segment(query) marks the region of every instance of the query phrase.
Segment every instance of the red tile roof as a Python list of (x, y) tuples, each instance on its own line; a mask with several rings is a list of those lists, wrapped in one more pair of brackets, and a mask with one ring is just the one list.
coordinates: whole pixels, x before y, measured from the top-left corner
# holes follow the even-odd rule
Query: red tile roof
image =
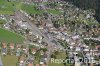
[(94, 66), (94, 64), (90, 64), (90, 66)]
[(42, 66), (47, 66), (44, 64), (42, 64)]
[(36, 66), (39, 66), (39, 64), (36, 64)]
[(100, 48), (100, 45), (97, 45), (96, 48)]
[(28, 66), (35, 66), (33, 64), (29, 63)]

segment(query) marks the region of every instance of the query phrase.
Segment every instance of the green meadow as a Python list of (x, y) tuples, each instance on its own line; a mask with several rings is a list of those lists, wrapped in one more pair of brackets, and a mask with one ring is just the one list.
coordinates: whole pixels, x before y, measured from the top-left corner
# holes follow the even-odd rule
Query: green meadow
[(4, 29), (0, 28), (0, 42), (5, 42), (9, 43), (10, 42), (19, 43), (23, 43), (24, 38), (21, 36), (17, 34)]
[[(41, 14), (45, 11), (43, 10), (39, 10), (37, 9), (37, 5), (33, 4), (26, 4), (19, 2), (7, 2), (7, 0), (0, 0), (0, 14), (6, 14), (10, 15), (14, 14), (15, 10), (22, 10), (28, 13), (29, 14)], [(52, 9), (48, 9), (47, 12), (53, 14), (62, 14), (62, 12), (58, 10)]]

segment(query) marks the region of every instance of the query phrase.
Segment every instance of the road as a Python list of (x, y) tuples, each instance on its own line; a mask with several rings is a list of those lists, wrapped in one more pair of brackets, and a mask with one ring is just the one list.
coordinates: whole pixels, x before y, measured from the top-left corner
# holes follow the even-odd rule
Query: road
[[(58, 45), (54, 44), (56, 43), (51, 42), (49, 38), (47, 38), (47, 36), (40, 31), (36, 26), (37, 25), (35, 25), (29, 20), (30, 19), (26, 17), (25, 14), (22, 13), (22, 14), (25, 18), (27, 20), (28, 24), (32, 31), (34, 33), (40, 36), (43, 36), (44, 37), (43, 40), (45, 42), (50, 46), (48, 47), (53, 46), (54, 46), (58, 48), (62, 48), (63, 50), (63, 48), (60, 44)], [(46, 62), (49, 62), (51, 54), (51, 52), (53, 49), (54, 48), (49, 48), (48, 51), (48, 61)]]
[[(44, 37), (43, 40), (45, 42), (48, 44), (54, 46), (52, 45), (57, 45), (49, 40), (51, 40), (51, 39), (47, 37), (44, 33), (39, 30), (37, 26), (36, 28), (36, 25), (33, 24), (28, 17), (25, 16), (25, 14), (20, 12), (20, 14), (22, 14), (24, 19), (28, 22), (28, 27), (30, 27), (33, 33), (38, 35)], [(64, 47), (58, 45), (55, 47), (62, 48)]]
[[(27, 22), (25, 23), (29, 29), (31, 29), (32, 32), (34, 35), (38, 35), (38, 36), (45, 37), (42, 39), (44, 42), (47, 43), (49, 47), (48, 49), (48, 59), (47, 62), (49, 62), (50, 59), (50, 56), (51, 56), (51, 52), (54, 48), (51, 48), (55, 46), (57, 48), (59, 49), (59, 48), (62, 48), (63, 50), (65, 50), (60, 44), (57, 45), (57, 44), (53, 43), (52, 41), (50, 41), (50, 38), (47, 37), (44, 33), (41, 32), (38, 28), (38, 27), (36, 27), (37, 26), (32, 23), (32, 21), (29, 19), (29, 17), (25, 15), (25, 13), (21, 11), (18, 11), (16, 12), (15, 16), (12, 17), (16, 21), (16, 23), (19, 23), (20, 21), (23, 21), (23, 20)], [(52, 47), (51, 46), (52, 46)]]

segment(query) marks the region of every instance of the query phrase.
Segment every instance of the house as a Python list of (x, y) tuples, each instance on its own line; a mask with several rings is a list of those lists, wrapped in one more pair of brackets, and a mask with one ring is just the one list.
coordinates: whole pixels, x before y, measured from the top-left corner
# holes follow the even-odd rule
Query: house
[(45, 54), (44, 53), (42, 49), (40, 52), (41, 56)]
[(29, 28), (24, 24), (23, 25), (22, 23), (21, 28), (25, 29)]
[(40, 25), (39, 28), (41, 30), (43, 30), (44, 29), (42, 25)]
[(100, 50), (100, 45), (97, 45), (96, 48), (99, 52)]
[(24, 60), (25, 62), (24, 57), (21, 56), (19, 60), (19, 65), (22, 66), (24, 65)]
[(75, 47), (71, 46), (70, 45), (70, 49), (73, 49)]
[(12, 43), (10, 43), (10, 47), (9, 45), (10, 49), (11, 56), (12, 54), (13, 56), (14, 48), (14, 44)]
[(63, 40), (67, 40), (66, 39), (64, 36), (61, 36), (62, 41)]
[(76, 56), (78, 53), (79, 52), (74, 52), (72, 53)]
[(46, 23), (46, 26), (49, 27), (53, 27), (53, 24), (51, 23)]
[(7, 53), (7, 48), (6, 43), (2, 43), (2, 55), (6, 55)]
[(29, 63), (28, 66), (35, 66), (33, 64)]
[(36, 53), (36, 49), (33, 48), (32, 50), (32, 54), (35, 54)]
[(93, 62), (92, 64), (91, 62), (90, 66), (94, 66)]
[(36, 66), (39, 66), (39, 64), (36, 64)]
[(34, 59), (34, 57), (33, 56), (29, 56), (28, 60), (28, 64), (29, 62), (32, 66)]
[(40, 63), (40, 64), (44, 64), (44, 58), (41, 58)]
[(26, 55), (28, 53), (28, 49), (27, 48), (23, 48), (23, 51)]
[(89, 51), (89, 49), (87, 48), (85, 48), (84, 51)]
[(16, 52), (16, 56), (20, 56), (21, 48), (21, 46), (19, 45), (17, 45)]
[(12, 49), (14, 49), (14, 44), (12, 42), (10, 45), (10, 49), (14, 50)]
[(75, 43), (73, 42), (71, 43), (69, 44), (71, 45), (75, 45)]
[(44, 64), (42, 64), (42, 66), (47, 66)]
[(76, 47), (76, 51), (80, 51), (80, 47)]
[(75, 62), (75, 66), (80, 66), (82, 65), (78, 62), (79, 63)]
[(47, 55), (46, 52), (43, 56), (44, 60), (47, 61)]

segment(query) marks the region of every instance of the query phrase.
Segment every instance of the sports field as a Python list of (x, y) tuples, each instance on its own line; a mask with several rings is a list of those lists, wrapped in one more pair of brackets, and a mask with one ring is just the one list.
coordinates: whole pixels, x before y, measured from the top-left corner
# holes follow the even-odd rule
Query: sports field
[(0, 28), (0, 42), (5, 42), (9, 43), (10, 42), (19, 43), (23, 43), (24, 38), (21, 36), (17, 34), (4, 29)]

